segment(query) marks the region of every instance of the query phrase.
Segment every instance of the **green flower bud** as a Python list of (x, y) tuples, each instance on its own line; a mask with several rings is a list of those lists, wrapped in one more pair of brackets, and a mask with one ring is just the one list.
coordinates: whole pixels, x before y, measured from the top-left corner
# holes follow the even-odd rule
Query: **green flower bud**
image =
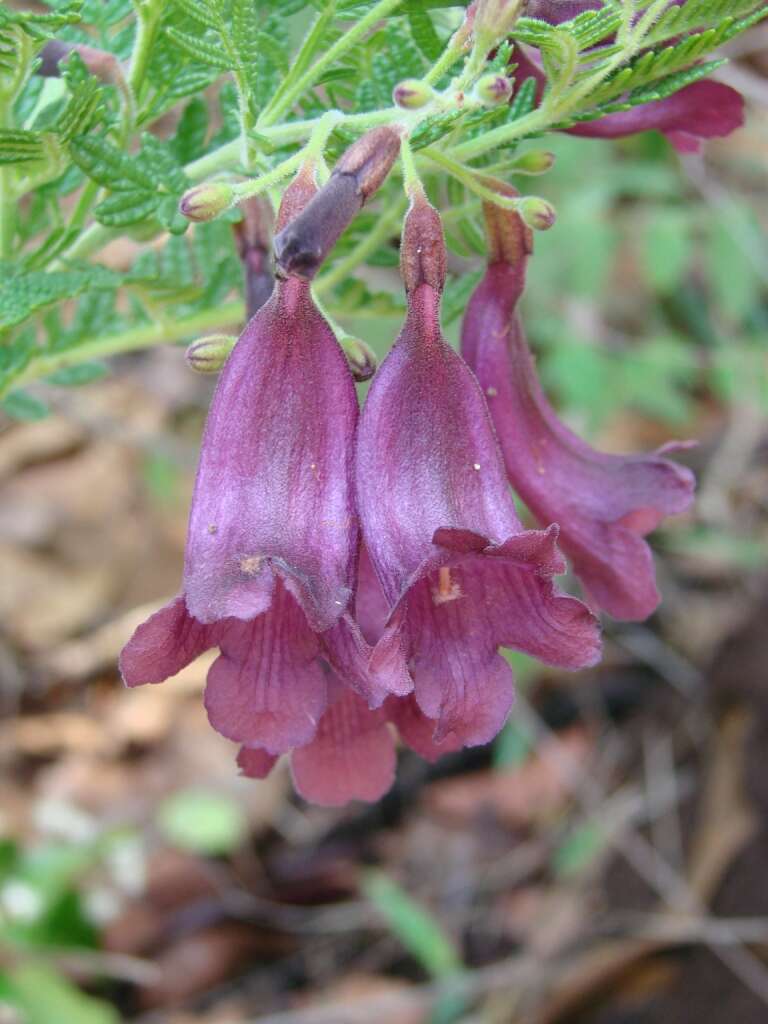
[(478, 98), (482, 103), (488, 106), (494, 106), (508, 101), (513, 91), (513, 84), (507, 77), (501, 74), (493, 73), (484, 76), (478, 81), (475, 87), (475, 91)]
[(190, 345), (185, 352), (185, 359), (190, 368), (199, 373), (218, 373), (223, 367), (237, 340), (235, 337), (222, 335), (213, 335), (198, 340)]
[(428, 104), (434, 96), (434, 91), (429, 84), (417, 79), (406, 79), (397, 84), (393, 91), (393, 102), (398, 106), (405, 109), (419, 109)]
[(529, 196), (522, 199), (518, 205), (518, 212), (527, 226), (536, 230), (547, 230), (553, 226), (556, 219), (556, 212), (552, 204), (540, 197)]
[(182, 215), (195, 222), (200, 222), (212, 220), (230, 207), (235, 199), (235, 192), (232, 186), (224, 182), (210, 182), (195, 186), (186, 192), (182, 197), (179, 208)]
[(370, 347), (360, 339), (349, 335), (339, 336), (339, 342), (346, 356), (353, 378), (359, 382), (367, 381), (374, 375), (378, 365), (378, 360)]
[(551, 169), (555, 161), (555, 155), (551, 152), (540, 150), (534, 150), (520, 156), (513, 162), (510, 169), (515, 173), (534, 175), (542, 174)]

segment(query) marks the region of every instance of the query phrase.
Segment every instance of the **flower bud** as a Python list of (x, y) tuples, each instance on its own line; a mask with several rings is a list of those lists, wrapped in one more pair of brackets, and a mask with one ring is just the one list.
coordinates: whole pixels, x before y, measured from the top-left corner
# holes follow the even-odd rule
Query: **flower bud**
[(274, 282), (271, 267), (270, 254), (274, 213), (267, 197), (257, 195), (244, 200), (240, 205), (242, 220), (232, 226), (238, 252), (244, 268), (247, 319), (251, 318), (256, 312), (269, 298), (272, 293)]
[(350, 146), (340, 158), (334, 169), (333, 175), (350, 175), (354, 177), (358, 193), (361, 197), (361, 205), (380, 187), (391, 169), (400, 151), (402, 135), (401, 130), (394, 126), (383, 126), (368, 132)]
[(429, 103), (434, 95), (434, 91), (428, 83), (415, 79), (406, 79), (397, 84), (393, 91), (393, 101), (396, 105), (405, 109), (419, 109)]
[(476, 94), (482, 103), (488, 106), (494, 106), (508, 101), (513, 91), (513, 83), (505, 75), (492, 73), (484, 76), (477, 83), (475, 89)]
[(536, 230), (547, 230), (554, 225), (556, 218), (556, 212), (552, 204), (540, 197), (528, 196), (520, 201), (518, 208), (520, 215), (527, 226)]
[(518, 157), (512, 164), (510, 169), (515, 173), (534, 175), (542, 174), (551, 169), (555, 161), (555, 155), (551, 152), (540, 150), (534, 150)]
[(211, 335), (193, 343), (185, 350), (185, 359), (190, 368), (199, 373), (207, 374), (218, 373), (223, 367), (237, 340), (235, 337), (223, 335)]
[(182, 197), (179, 208), (182, 215), (195, 222), (202, 222), (212, 220), (228, 209), (235, 200), (235, 192), (232, 186), (224, 182), (210, 182), (195, 186), (187, 191)]
[(378, 366), (378, 360), (372, 349), (361, 339), (347, 335), (337, 338), (346, 356), (353, 378), (358, 382), (368, 381), (374, 374)]
[(437, 293), (442, 292), (445, 283), (446, 271), (446, 253), (442, 225), (439, 215), (422, 193), (417, 193), (413, 198), (411, 206), (405, 218), (400, 254), (401, 262), (401, 273), (407, 295), (411, 293), (425, 283)]
[(278, 266), (284, 275), (292, 274), (311, 279), (337, 240), (369, 197), (380, 187), (398, 155), (401, 142), (401, 131), (394, 127), (381, 127), (368, 132), (353, 144), (339, 159), (329, 179), (299, 214), (284, 226), (277, 222), (281, 228), (274, 240), (274, 250)]
[(474, 22), (474, 35), (478, 45), (485, 50), (491, 49), (509, 35), (523, 9), (524, 0), (479, 0)]

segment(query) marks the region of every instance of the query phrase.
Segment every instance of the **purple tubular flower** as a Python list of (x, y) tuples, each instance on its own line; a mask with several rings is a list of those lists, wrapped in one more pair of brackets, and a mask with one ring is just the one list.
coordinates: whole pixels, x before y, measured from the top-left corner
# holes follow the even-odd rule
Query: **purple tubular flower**
[(564, 569), (556, 548), (557, 526), (541, 531), (524, 531), (517, 517), (483, 394), (465, 363), (444, 341), (439, 330), (439, 304), (445, 275), (445, 249), (439, 217), (423, 196), (416, 196), (406, 219), (401, 253), (402, 271), (408, 298), (408, 316), (396, 344), (375, 377), (360, 422), (357, 455), (357, 493), (364, 539), (387, 603), (387, 620), (370, 662), (373, 671), (389, 669), (400, 658), (411, 667), (419, 710), (435, 721), (434, 740), (473, 745), (489, 741), (501, 727), (512, 704), (512, 678), (508, 664), (496, 651), (502, 644), (572, 669), (595, 663), (601, 647), (596, 622), (582, 603), (555, 591), (551, 577)]
[(659, 603), (651, 551), (643, 539), (665, 516), (683, 512), (692, 502), (694, 479), (689, 470), (661, 457), (672, 445), (650, 455), (621, 456), (597, 452), (570, 431), (557, 417), (541, 389), (516, 306), (524, 288), (526, 265), (532, 246), (531, 234), (516, 213), (487, 204), (485, 208), (490, 245), (489, 268), (468, 303), (463, 325), (461, 350), (485, 391), (501, 445), (510, 481), (540, 523), (560, 523), (560, 545), (568, 556), (592, 601), (618, 619), (639, 620), (648, 616)]
[[(352, 482), (353, 439), (359, 414), (355, 390), (344, 356), (332, 332), (312, 302), (308, 283), (296, 277), (278, 283), (271, 297), (248, 324), (222, 370), (206, 424), (189, 523), (182, 595), (140, 626), (121, 654), (121, 668), (127, 685), (160, 681), (175, 673), (206, 649), (218, 645), (221, 653), (209, 672), (205, 701), (212, 725), (231, 740), (260, 746), (273, 754), (311, 741), (327, 703), (327, 672), (322, 659), (332, 660), (336, 648), (350, 662), (356, 634), (346, 612), (352, 591), (357, 534)], [(283, 221), (315, 191), (309, 171), (304, 171), (285, 195)], [(360, 686), (369, 684), (361, 671)]]

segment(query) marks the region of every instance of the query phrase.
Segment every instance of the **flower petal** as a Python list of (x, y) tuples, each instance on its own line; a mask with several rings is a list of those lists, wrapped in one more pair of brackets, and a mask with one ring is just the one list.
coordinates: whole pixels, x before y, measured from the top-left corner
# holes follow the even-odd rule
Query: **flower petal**
[(367, 397), (359, 429), (357, 471), (358, 500), (367, 546), (389, 603), (394, 604), (427, 560), (440, 555), (432, 539), (437, 529), (461, 530), (499, 541), (521, 530), (484, 398), (465, 362), (440, 338), (434, 294), (426, 285), (412, 297), (407, 321), (398, 341), (378, 371)]
[(643, 104), (626, 111), (609, 114), (597, 120), (569, 128), (570, 134), (596, 138), (616, 138), (654, 129), (665, 133), (677, 148), (684, 152), (696, 151), (698, 144), (696, 140), (725, 137), (742, 126), (744, 121), (744, 100), (740, 93), (723, 83), (705, 79), (689, 84), (667, 98)]
[(556, 521), (560, 527), (560, 543), (593, 600), (613, 616), (624, 619), (644, 619), (658, 604), (651, 553), (641, 537), (655, 528), (664, 516), (683, 512), (692, 500), (694, 481), (690, 471), (656, 454), (627, 456), (600, 453), (581, 440), (559, 420), (543, 394), (515, 307), (524, 280), (524, 255), (515, 263), (493, 262), (468, 304), (462, 335), (462, 349), (487, 394), (511, 483), (542, 525)]
[(328, 324), (314, 306), (307, 282), (291, 279), (279, 284), (268, 303), (252, 318), (232, 352), (221, 375), (206, 426), (190, 519), (185, 568), (185, 591), (189, 611), (203, 623), (229, 617), (250, 619), (266, 611), (272, 598), (275, 575), (283, 579), (317, 631), (329, 628), (344, 610), (349, 600), (356, 530), (351, 489), (351, 454), (358, 412), (356, 394), (346, 361)]
[(379, 799), (393, 784), (396, 761), (393, 738), (387, 726), (383, 710), (371, 711), (360, 697), (348, 691), (343, 691), (322, 717), (314, 741), (292, 752), (291, 767), (295, 788), (305, 799), (327, 806), (339, 806), (353, 799), (373, 802)]
[(242, 746), (237, 757), (237, 764), (244, 776), (256, 779), (263, 779), (268, 776), (279, 758), (279, 755), (273, 755), (262, 749)]
[(188, 613), (183, 596), (179, 596), (154, 614), (137, 628), (121, 652), (119, 665), (125, 685), (133, 686), (149, 683), (158, 683), (176, 674), (207, 650), (217, 644), (217, 627), (204, 625), (195, 619)]
[(421, 757), (430, 762), (434, 762), (444, 755), (459, 750), (463, 745), (461, 737), (449, 732), (439, 743), (434, 738), (437, 722), (424, 714), (413, 695), (405, 698), (389, 698), (386, 707), (386, 712), (391, 722), (395, 725), (402, 740)]
[(225, 737), (247, 745), (263, 747), (269, 754), (277, 754), (311, 741), (327, 702), (327, 674), (318, 660), (321, 650), (318, 637), (308, 625), (303, 612), (292, 595), (278, 581), (270, 610), (248, 622), (234, 619), (225, 624), (219, 642), (221, 653), (209, 671), (204, 700), (211, 724)]

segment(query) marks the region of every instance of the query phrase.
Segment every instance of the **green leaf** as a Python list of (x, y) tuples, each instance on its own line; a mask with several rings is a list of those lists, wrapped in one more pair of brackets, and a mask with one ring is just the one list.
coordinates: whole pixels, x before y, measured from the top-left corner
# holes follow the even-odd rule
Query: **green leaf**
[(431, 62), (436, 61), (443, 51), (443, 45), (435, 29), (431, 19), (424, 7), (422, 0), (406, 0), (406, 8), (411, 34), (414, 41), (426, 58)]
[(163, 802), (158, 811), (158, 824), (170, 841), (184, 849), (207, 855), (220, 855), (233, 852), (242, 840), (246, 825), (243, 810), (240, 804), (223, 794), (199, 789), (181, 790)]
[(5, 975), (0, 997), (22, 1013), (24, 1024), (106, 1024), (119, 1024), (118, 1012), (108, 1003), (84, 994), (61, 975), (42, 963), (27, 962), (13, 968)]
[(579, 874), (593, 863), (605, 847), (607, 838), (603, 829), (598, 822), (589, 821), (573, 829), (561, 846), (554, 852), (553, 865), (556, 874), (562, 877), (572, 877)]
[(692, 238), (688, 231), (689, 219), (684, 211), (660, 209), (654, 212), (649, 211), (642, 236), (641, 254), (644, 276), (653, 289), (663, 292), (671, 291), (678, 285), (689, 264), (692, 251)]
[[(76, 136), (84, 134), (98, 122), (103, 119), (105, 107), (102, 87), (94, 76), (89, 76), (86, 80), (76, 85), (73, 89), (67, 104), (57, 121), (54, 129), (63, 141), (68, 141)], [(68, 64), (75, 58), (80, 59), (78, 53), (73, 53)]]
[(177, 161), (183, 165), (198, 157), (203, 152), (208, 126), (208, 107), (202, 99), (196, 97), (187, 104), (180, 119), (175, 136), (170, 143)]
[(35, 312), (47, 306), (76, 296), (87, 290), (115, 288), (120, 281), (120, 276), (104, 268), (95, 266), (80, 270), (50, 272), (34, 271), (17, 274), (4, 281), (0, 288), (0, 329), (21, 323)]
[(37, 421), (45, 418), (50, 414), (50, 409), (47, 404), (24, 391), (19, 390), (9, 394), (0, 402), (0, 406), (7, 415), (14, 419), (22, 421)]
[(151, 174), (136, 158), (122, 152), (103, 138), (88, 136), (81, 136), (71, 140), (70, 149), (73, 160), (81, 170), (98, 184), (107, 187), (113, 191), (154, 192), (156, 184)]
[(217, 30), (221, 29), (223, 24), (222, 16), (216, 4), (209, 4), (202, 0), (175, 0), (175, 5), (200, 25)]
[[(740, 25), (744, 22), (748, 23), (744, 28), (768, 15), (768, 9), (752, 0), (688, 0), (684, 5), (671, 5), (658, 20), (645, 40), (651, 44), (695, 30), (710, 26), (719, 27), (725, 22), (731, 20)], [(740, 22), (735, 21), (742, 15), (748, 15)], [(762, 8), (755, 12), (756, 5)]]
[(117, 191), (99, 204), (94, 210), (94, 214), (99, 222), (105, 226), (114, 228), (125, 227), (143, 221), (152, 215), (159, 205), (161, 198), (158, 194), (140, 190), (131, 191)]
[(535, 108), (538, 83), (536, 79), (531, 76), (522, 83), (515, 94), (510, 103), (509, 109), (508, 120), (513, 121), (522, 117), (529, 113)]
[(102, 362), (87, 362), (59, 370), (47, 378), (48, 383), (63, 387), (78, 387), (103, 378), (108, 372), (106, 364)]
[(438, 920), (417, 900), (413, 898), (392, 878), (380, 871), (370, 871), (363, 877), (362, 886), (364, 893), (401, 943), (432, 977), (443, 978), (461, 970), (462, 964), (458, 951)]
[(166, 31), (169, 38), (182, 50), (199, 62), (222, 71), (232, 70), (234, 66), (234, 61), (222, 46), (213, 42), (212, 37), (193, 36), (173, 27), (168, 27)]
[(44, 155), (43, 137), (42, 133), (23, 130), (0, 129), (0, 164), (19, 164), (41, 160)]

